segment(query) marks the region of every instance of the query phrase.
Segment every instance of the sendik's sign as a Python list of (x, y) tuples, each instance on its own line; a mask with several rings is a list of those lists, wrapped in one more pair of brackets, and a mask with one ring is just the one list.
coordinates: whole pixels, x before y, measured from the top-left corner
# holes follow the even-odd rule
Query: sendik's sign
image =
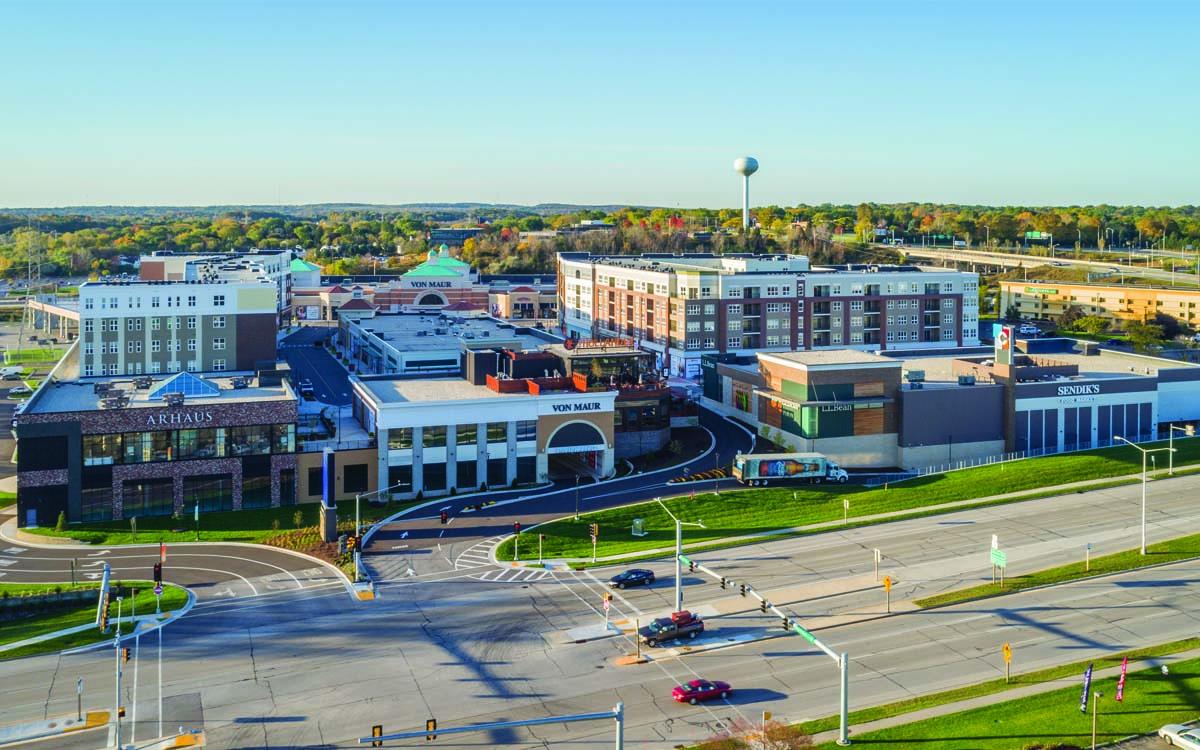
[(1060, 385), (1057, 389), (1057, 396), (1063, 396), (1095, 395), (1100, 393), (1101, 389), (1099, 384), (1077, 384), (1075, 385)]
[(194, 425), (210, 423), (214, 420), (212, 411), (204, 410), (160, 413), (154, 413), (147, 415), (146, 425), (150, 427), (163, 426), (171, 426)]

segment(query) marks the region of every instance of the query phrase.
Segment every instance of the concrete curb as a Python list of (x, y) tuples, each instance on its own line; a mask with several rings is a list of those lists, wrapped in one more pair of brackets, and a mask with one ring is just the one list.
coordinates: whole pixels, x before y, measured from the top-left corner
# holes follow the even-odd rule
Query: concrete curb
[[(179, 619), (186, 615), (196, 605), (196, 596), (191, 590), (184, 588), (188, 595), (188, 600), (182, 608), (165, 613), (167, 616), (161, 619), (152, 627), (140, 632), (135, 629), (129, 633), (121, 636), (119, 642), (124, 642), (154, 632)], [(112, 640), (107, 638), (96, 643), (59, 652), (65, 655), (72, 655), (91, 651), (112, 645)]]

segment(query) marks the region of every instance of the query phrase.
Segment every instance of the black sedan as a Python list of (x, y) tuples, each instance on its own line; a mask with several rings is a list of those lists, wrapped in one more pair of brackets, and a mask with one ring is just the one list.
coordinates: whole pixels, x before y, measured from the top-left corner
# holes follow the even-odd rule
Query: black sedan
[(610, 579), (610, 585), (619, 589), (623, 589), (629, 586), (646, 585), (652, 585), (655, 581), (655, 576), (653, 571), (645, 569), (631, 569), (617, 575)]

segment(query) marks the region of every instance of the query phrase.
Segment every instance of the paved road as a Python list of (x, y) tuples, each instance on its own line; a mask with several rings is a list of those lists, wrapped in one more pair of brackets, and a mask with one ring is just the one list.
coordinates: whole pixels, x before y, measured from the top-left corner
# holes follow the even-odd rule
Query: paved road
[(283, 339), (278, 349), (293, 371), (295, 384), (305, 379), (312, 383), (317, 400), (329, 405), (344, 406), (352, 402), (347, 370), (323, 347), (314, 346), (314, 342), (333, 335), (334, 329), (326, 327), (305, 327)]
[[(267, 547), (220, 544), (169, 544), (164, 574), (166, 581), (191, 588), (200, 600), (253, 597), (270, 592), (326, 585), (341, 580), (331, 570), (310, 558)], [(99, 580), (105, 561), (110, 565), (114, 576), (151, 579), (154, 564), (159, 558), (158, 544), (151, 544), (112, 548), (77, 546), (36, 547), (6, 537), (0, 538), (0, 581), (7, 583), (44, 583), (67, 582), (71, 581), (71, 560), (75, 561), (78, 581)], [(0, 515), (0, 524), (12, 517)]]
[[(574, 513), (576, 508), (577, 492), (572, 485), (553, 491), (505, 493), (501, 497), (506, 501), (477, 512), (463, 512), (476, 501), (469, 498), (447, 498), (445, 502), (421, 512), (416, 520), (403, 519), (382, 529), (370, 540), (364, 560), (377, 578), (384, 580), (402, 578), (410, 567), (419, 573), (476, 567), (465, 559), (456, 566), (455, 560), (477, 544), (512, 532), (514, 521), (526, 527)], [(578, 489), (578, 509), (585, 512), (621, 505), (662, 495), (677, 494), (680, 490), (665, 483), (679, 474), (677, 469), (623, 478), (597, 484), (583, 484)], [(749, 450), (750, 435), (741, 427), (708, 410), (701, 410), (701, 425), (713, 434), (717, 448), (713, 452), (688, 464), (693, 471), (714, 468), (719, 460), (727, 465), (736, 452)], [(453, 518), (448, 525), (441, 525), (438, 514), (442, 508)], [(531, 499), (515, 502), (511, 500), (526, 494), (534, 495)], [(730, 486), (731, 480), (721, 486)]]
[[(598, 620), (600, 587), (582, 577), (503, 588), (485, 582), (462, 580), (392, 586), (375, 605), (349, 605), (343, 593), (283, 592), (256, 600), (203, 603), (165, 633), (167, 725), (201, 713), (213, 747), (349, 747), (376, 722), (395, 730), (421, 727), (427, 717), (436, 717), (443, 726), (603, 709), (623, 700), (628, 711), (627, 739), (636, 747), (668, 748), (702, 739), (735, 717), (754, 718), (764, 709), (789, 722), (834, 713), (838, 679), (832, 661), (793, 636), (674, 658), (664, 653), (650, 665), (615, 667), (612, 659), (633, 649), (621, 638), (573, 645), (558, 640), (562, 630)], [(897, 616), (823, 631), (820, 637), (851, 656), (851, 706), (860, 707), (972, 683), (1001, 674), (998, 645), (1010, 641), (1020, 671), (1192, 635), (1199, 623), (1193, 605), (1200, 564), (1185, 564), (1017, 595), (998, 601)], [(110, 701), (112, 658), (108, 652), (0, 663), (0, 702), (7, 715), (24, 717), (72, 710), (74, 677), (83, 676), (97, 697), (87, 703), (98, 708)], [(493, 733), (460, 741), (444, 738), (438, 747), (527, 747), (590, 748), (612, 736), (610, 726), (576, 726)], [(729, 701), (698, 707), (676, 705), (667, 698), (671, 685), (699, 675), (729, 680), (737, 689)], [(141, 670), (139, 718), (154, 721), (152, 669), (148, 660)], [(740, 622), (729, 619), (719, 626), (733, 632)], [(127, 678), (125, 702), (132, 706), (132, 686)], [(618, 616), (630, 614), (624, 602), (616, 602)]]

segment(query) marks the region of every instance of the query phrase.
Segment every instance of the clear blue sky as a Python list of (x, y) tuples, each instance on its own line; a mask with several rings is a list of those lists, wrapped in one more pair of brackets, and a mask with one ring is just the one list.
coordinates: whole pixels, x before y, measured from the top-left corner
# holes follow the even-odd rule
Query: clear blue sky
[(920, 200), (1005, 204), (1198, 203), (1200, 105), (1198, 94), (1200, 2), (1091, 1), (803, 2), (468, 2), (130, 1), (11, 2), (1, 5), (0, 206), (441, 201), (620, 203), (716, 207), (737, 205), (741, 191), (730, 161), (747, 152), (763, 165), (751, 183), (754, 204)]

